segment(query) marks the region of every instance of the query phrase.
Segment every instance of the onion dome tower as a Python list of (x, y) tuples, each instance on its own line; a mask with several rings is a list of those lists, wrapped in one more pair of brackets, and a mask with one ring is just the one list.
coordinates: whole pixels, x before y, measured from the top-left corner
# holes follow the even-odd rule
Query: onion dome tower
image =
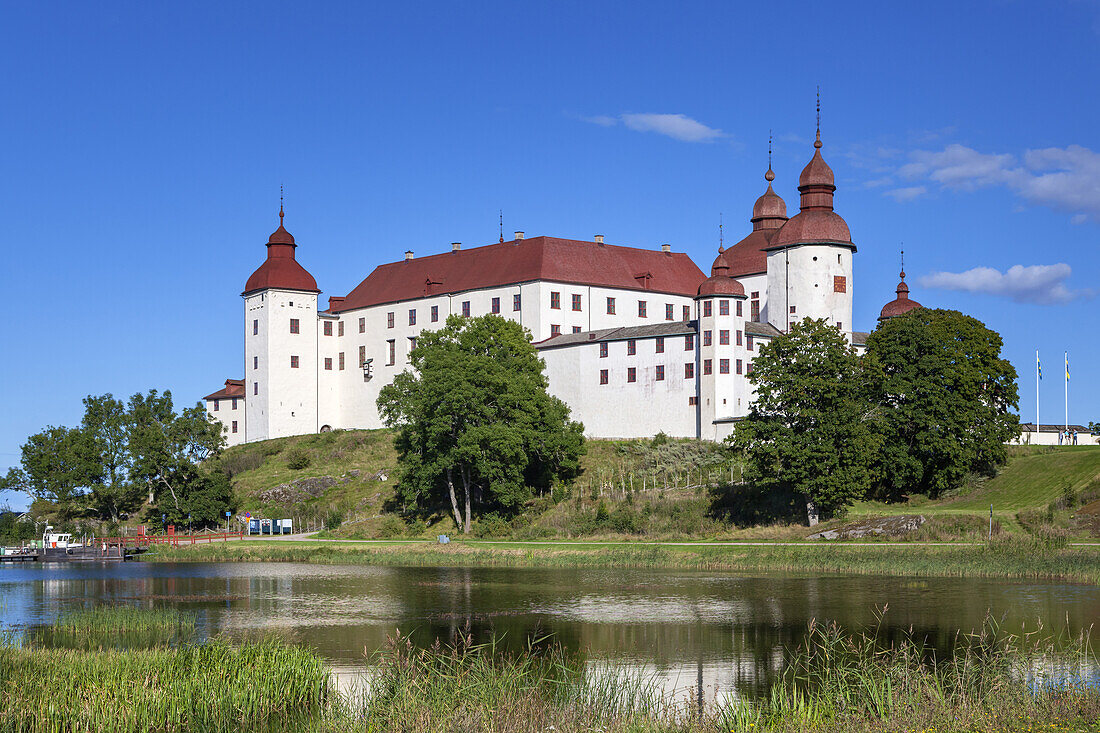
[(281, 202), (279, 212), (280, 224), (267, 241), (267, 258), (248, 279), (243, 294), (245, 313), (245, 396), (247, 401), (246, 442), (316, 432), (319, 427), (316, 383), (318, 358), (318, 289), (315, 279), (295, 258), (296, 241), (283, 225), (284, 212)]
[(923, 307), (920, 303), (909, 298), (909, 289), (905, 281), (905, 274), (903, 260), (900, 275), (900, 281), (896, 290), (896, 299), (886, 304), (882, 309), (878, 320), (881, 322), (908, 312)]
[(818, 122), (813, 156), (799, 176), (800, 212), (784, 223), (771, 239), (767, 252), (768, 292), (768, 321), (779, 330), (787, 330), (791, 323), (806, 318), (825, 319), (844, 333), (850, 333), (852, 328), (852, 257), (856, 249), (845, 221), (834, 210), (835, 175), (821, 155), (820, 98), (818, 104)]
[(767, 249), (776, 233), (788, 219), (784, 200), (773, 190), (772, 183), (776, 177), (771, 165), (771, 152), (769, 144), (769, 163), (765, 178), (768, 184), (766, 191), (756, 200), (750, 220), (753, 226), (752, 232), (738, 243), (726, 249), (720, 248), (711, 270), (712, 274), (716, 274), (720, 263), (725, 265), (731, 278), (767, 273)]

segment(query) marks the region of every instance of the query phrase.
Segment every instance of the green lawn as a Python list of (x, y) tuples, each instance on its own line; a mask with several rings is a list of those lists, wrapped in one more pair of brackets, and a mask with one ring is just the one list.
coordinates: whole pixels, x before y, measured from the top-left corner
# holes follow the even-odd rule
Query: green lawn
[(1078, 492), (1100, 476), (1100, 447), (1093, 446), (1057, 447), (1049, 452), (1040, 452), (1015, 458), (995, 477), (971, 494), (957, 501), (944, 504), (943, 509), (960, 511), (969, 510), (987, 511), (991, 503), (996, 511), (1041, 507), (1058, 498), (1067, 486)]

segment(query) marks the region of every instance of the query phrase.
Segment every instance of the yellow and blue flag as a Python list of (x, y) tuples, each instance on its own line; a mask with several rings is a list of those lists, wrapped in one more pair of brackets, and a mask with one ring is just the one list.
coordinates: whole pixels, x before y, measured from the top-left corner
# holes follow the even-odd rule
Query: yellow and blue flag
[(1068, 351), (1066, 354), (1065, 360), (1066, 380), (1069, 381), (1070, 377), (1068, 361)]
[(1037, 352), (1037, 372), (1038, 378), (1040, 381), (1042, 377), (1041, 366), (1041, 362)]

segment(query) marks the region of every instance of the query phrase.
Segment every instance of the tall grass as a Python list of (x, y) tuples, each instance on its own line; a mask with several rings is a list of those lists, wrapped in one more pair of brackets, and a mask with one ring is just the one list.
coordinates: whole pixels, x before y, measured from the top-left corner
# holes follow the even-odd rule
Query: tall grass
[(90, 609), (72, 610), (61, 615), (51, 625), (34, 629), (27, 636), (26, 643), (31, 646), (74, 649), (147, 649), (180, 644), (193, 638), (196, 628), (194, 617), (174, 609), (146, 609), (130, 606), (98, 606)]

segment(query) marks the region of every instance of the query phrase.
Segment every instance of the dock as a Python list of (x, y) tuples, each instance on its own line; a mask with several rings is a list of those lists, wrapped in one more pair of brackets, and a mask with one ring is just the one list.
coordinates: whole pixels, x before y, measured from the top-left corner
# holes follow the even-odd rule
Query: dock
[(86, 544), (72, 545), (65, 547), (34, 547), (14, 548), (14, 552), (0, 554), (0, 563), (47, 562), (119, 562), (129, 559), (138, 553), (146, 551), (150, 546), (161, 545), (176, 546), (228, 541), (232, 539), (243, 539), (244, 533), (221, 532), (223, 533), (144, 535), (124, 537), (95, 538)]

